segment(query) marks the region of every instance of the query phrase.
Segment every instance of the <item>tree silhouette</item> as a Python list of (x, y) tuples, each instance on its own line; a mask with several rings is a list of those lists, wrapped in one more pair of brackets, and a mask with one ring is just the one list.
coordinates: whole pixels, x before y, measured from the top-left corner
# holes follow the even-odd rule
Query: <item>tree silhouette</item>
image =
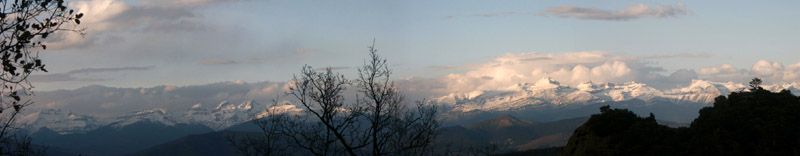
[(268, 156), (275, 156), (288, 155), (295, 151), (289, 145), (287, 138), (283, 134), (281, 129), (283, 125), (281, 125), (284, 120), (287, 120), (286, 110), (278, 109), (278, 97), (272, 101), (271, 109), (266, 111), (267, 118), (255, 120), (251, 121), (258, 126), (262, 133), (258, 135), (239, 135), (241, 136), (231, 135), (225, 136), (225, 139), (235, 147), (237, 152), (241, 155)]
[(754, 90), (747, 92), (733, 92), (727, 96), (720, 96), (716, 98), (713, 107), (706, 107), (699, 110), (699, 115), (687, 128), (671, 128), (657, 124), (653, 115), (647, 118), (638, 117), (633, 112), (623, 109), (610, 109), (606, 107), (601, 107), (601, 113), (593, 115), (590, 119), (575, 131), (561, 155), (796, 155), (800, 154), (800, 124), (800, 117), (796, 114), (800, 109), (800, 97), (794, 95), (786, 89), (776, 93), (759, 87), (760, 80), (756, 78), (753, 83)]
[(366, 131), (370, 132), (368, 139), (371, 143), (372, 147), (372, 151), (371, 155), (395, 155), (399, 154), (410, 155), (420, 155), (426, 153), (430, 144), (436, 136), (435, 130), (439, 125), (435, 118), (437, 110), (433, 105), (425, 105), (425, 101), (417, 103), (417, 110), (409, 110), (406, 106), (402, 104), (404, 98), (395, 85), (390, 79), (391, 71), (388, 67), (386, 59), (382, 59), (378, 54), (373, 41), (373, 45), (369, 47), (370, 55), (370, 60), (358, 69), (359, 73), (359, 77), (356, 81), (359, 91), (363, 96), (358, 101), (359, 105), (365, 106), (363, 114), (369, 122), (370, 126)]
[(760, 84), (761, 86), (762, 80), (759, 78), (756, 77), (752, 79), (749, 83), (749, 86), (751, 87), (750, 91), (751, 90), (755, 91), (753, 90), (761, 89)]
[(2, 40), (0, 44), (0, 65), (4, 69), (0, 73), (0, 110), (0, 149), (0, 155), (28, 155), (33, 154), (30, 145), (30, 138), (15, 132), (18, 128), (14, 126), (17, 117), (24, 108), (32, 104), (29, 100), (22, 100), (22, 96), (32, 95), (32, 85), (26, 78), (34, 71), (45, 71), (45, 66), (39, 58), (37, 51), (47, 49), (46, 45), (41, 42), (57, 31), (70, 31), (83, 34), (83, 29), (63, 29), (62, 25), (69, 23), (79, 25), (83, 14), (79, 13), (75, 14), (72, 10), (68, 10), (64, 0), (0, 0), (0, 32)]
[[(300, 74), (292, 79), (287, 95), (294, 98), (297, 103), (304, 109), (303, 113), (292, 115), (285, 112), (268, 112), (267, 116), (255, 122), (262, 129), (265, 139), (235, 142), (231, 141), (241, 153), (249, 153), (243, 149), (254, 149), (246, 146), (260, 145), (252, 141), (271, 142), (260, 144), (262, 151), (277, 150), (281, 149), (263, 146), (282, 142), (314, 155), (425, 155), (431, 152), (430, 146), (438, 134), (436, 130), (440, 125), (436, 118), (438, 111), (436, 107), (424, 101), (417, 101), (415, 106), (411, 108), (403, 103), (404, 98), (395, 84), (390, 78), (391, 72), (388, 67), (387, 61), (378, 55), (373, 43), (369, 48), (369, 58), (362, 67), (358, 69), (358, 79), (352, 81), (335, 72), (329, 67), (320, 72), (309, 66), (303, 66)], [(344, 99), (343, 93), (347, 87), (353, 85), (358, 88), (356, 100), (348, 104)], [(274, 152), (248, 152), (257, 155), (273, 155)], [(281, 134), (282, 136), (269, 139), (271, 134)], [(273, 101), (273, 109), (278, 103)]]

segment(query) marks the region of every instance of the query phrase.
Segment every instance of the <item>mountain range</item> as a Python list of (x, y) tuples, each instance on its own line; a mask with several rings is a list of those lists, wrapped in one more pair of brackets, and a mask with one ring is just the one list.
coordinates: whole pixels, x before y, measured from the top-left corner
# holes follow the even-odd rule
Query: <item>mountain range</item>
[[(99, 86), (91, 86), (71, 91), (62, 90), (49, 92), (38, 92), (36, 98), (39, 106), (26, 111), (19, 121), (24, 123), (24, 128), (32, 132), (44, 127), (61, 134), (84, 133), (107, 125), (132, 123), (144, 119), (169, 125), (181, 123), (203, 125), (214, 130), (221, 130), (264, 114), (268, 106), (256, 101), (267, 101), (264, 97), (255, 95), (269, 89), (282, 88), (276, 83), (218, 83), (205, 86), (192, 86), (180, 87), (160, 86), (152, 88), (115, 88)], [(608, 105), (615, 107), (628, 108), (637, 113), (644, 115), (651, 112), (659, 114), (659, 120), (685, 123), (696, 117), (698, 109), (709, 105), (715, 97), (747, 89), (744, 84), (729, 82), (724, 83), (701, 80), (694, 80), (686, 87), (662, 90), (656, 89), (645, 84), (633, 82), (619, 84), (586, 82), (576, 85), (563, 85), (547, 76), (533, 83), (521, 83), (501, 89), (491, 90), (478, 90), (465, 93), (451, 93), (447, 95), (431, 97), (430, 102), (440, 107), (442, 121), (448, 126), (468, 124), (505, 114), (513, 115), (525, 120), (544, 122), (587, 116), (595, 112), (599, 106)], [(85, 114), (77, 113), (70, 106), (95, 105), (113, 112), (116, 107), (132, 107), (137, 104), (150, 107), (132, 112), (105, 115), (84, 111)], [(766, 89), (775, 91), (785, 89), (798, 93), (800, 86), (797, 82), (762, 86)], [(279, 108), (288, 111), (302, 111), (288, 101), (280, 101), (284, 104)], [(100, 100), (90, 100), (82, 95), (65, 96), (74, 92), (81, 92), (88, 95), (97, 95)], [(48, 108), (53, 103), (65, 102), (64, 107)], [(135, 104), (129, 100), (138, 98)], [(201, 94), (207, 96), (198, 96), (194, 94)]]
[[(708, 106), (717, 96), (730, 94), (732, 92), (747, 90), (747, 86), (743, 84), (730, 82), (724, 83), (701, 80), (693, 80), (691, 84), (685, 87), (663, 90), (659, 90), (642, 83), (630, 82), (621, 84), (585, 82), (574, 86), (563, 85), (552, 79), (545, 77), (533, 83), (522, 83), (497, 90), (479, 90), (466, 93), (455, 93), (431, 99), (444, 110), (441, 117), (446, 123), (463, 124), (503, 114), (511, 114), (527, 120), (540, 121), (553, 121), (590, 115), (595, 112), (600, 106), (607, 105), (614, 107), (627, 108), (639, 114), (644, 115), (651, 113), (659, 114), (659, 120), (663, 120), (684, 123), (688, 122), (696, 117), (698, 109)], [(797, 82), (762, 86), (767, 89), (777, 91), (785, 89), (796, 93), (800, 90), (800, 86)]]

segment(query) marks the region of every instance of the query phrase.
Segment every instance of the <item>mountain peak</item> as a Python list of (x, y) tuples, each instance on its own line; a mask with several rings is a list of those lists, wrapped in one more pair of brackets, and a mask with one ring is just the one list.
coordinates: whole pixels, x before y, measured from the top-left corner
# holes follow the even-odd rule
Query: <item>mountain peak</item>
[(117, 117), (116, 122), (110, 124), (117, 128), (126, 126), (135, 123), (142, 121), (149, 121), (162, 124), (171, 126), (176, 123), (174, 120), (169, 118), (166, 109), (162, 108), (155, 108), (157, 109), (142, 110), (133, 112)]
[(223, 101), (218, 104), (219, 105), (214, 108), (217, 110), (219, 110), (223, 108), (229, 107), (233, 107), (231, 103), (226, 100), (227, 101)]
[(592, 81), (587, 81), (589, 82), (585, 82), (577, 85), (576, 88), (582, 91), (594, 91), (596, 86), (594, 84)]
[(538, 88), (556, 88), (560, 86), (560, 83), (554, 80), (547, 76), (546, 76), (544, 77), (543, 77), (539, 80), (536, 82), (534, 86)]
[(192, 105), (192, 107), (190, 107), (190, 110), (201, 109), (202, 109), (202, 104), (198, 103), (199, 104)]

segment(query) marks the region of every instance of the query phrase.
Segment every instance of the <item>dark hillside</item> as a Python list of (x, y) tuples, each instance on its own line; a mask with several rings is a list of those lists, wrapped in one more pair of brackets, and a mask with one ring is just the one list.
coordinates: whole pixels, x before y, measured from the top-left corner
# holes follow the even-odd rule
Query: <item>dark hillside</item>
[(735, 92), (726, 97), (722, 96), (717, 97), (713, 106), (704, 108), (699, 111), (699, 117), (687, 128), (671, 128), (657, 124), (653, 116), (642, 118), (625, 109), (611, 109), (607, 107), (601, 107), (601, 114), (594, 115), (584, 124), (575, 131), (561, 155), (800, 155), (800, 114), (800, 99), (786, 90), (776, 93), (759, 88), (751, 92)]

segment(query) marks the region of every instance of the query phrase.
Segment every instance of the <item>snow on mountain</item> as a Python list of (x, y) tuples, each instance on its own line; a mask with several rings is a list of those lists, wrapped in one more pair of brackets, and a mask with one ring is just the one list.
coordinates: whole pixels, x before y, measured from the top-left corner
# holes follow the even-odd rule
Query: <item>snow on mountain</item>
[(733, 92), (739, 91), (743, 91), (747, 87), (744, 85), (731, 82), (724, 83), (705, 81), (707, 80), (693, 80), (691, 84), (687, 87), (674, 89), (666, 92), (667, 95), (665, 97), (682, 101), (699, 102), (704, 103), (712, 103), (717, 96), (722, 95), (727, 95)]
[[(453, 93), (441, 97), (433, 98), (433, 101), (441, 105), (447, 105), (450, 111), (467, 112), (476, 110), (487, 111), (510, 111), (527, 107), (562, 107), (570, 105), (583, 105), (595, 103), (638, 99), (644, 101), (650, 101), (656, 99), (665, 99), (670, 100), (677, 104), (684, 103), (700, 103), (707, 104), (712, 103), (717, 96), (729, 94), (733, 92), (746, 90), (747, 86), (743, 84), (730, 82), (724, 83), (701, 80), (693, 80), (689, 86), (668, 90), (659, 90), (642, 83), (630, 82), (620, 84), (610, 83), (604, 83), (596, 84), (590, 81), (578, 84), (573, 87), (564, 85), (548, 77), (544, 77), (534, 83), (522, 83), (499, 90), (478, 90), (466, 93)], [(800, 89), (800, 84), (796, 83), (780, 84), (762, 86), (766, 89), (776, 91), (787, 89), (794, 91)]]
[(199, 123), (216, 130), (223, 129), (232, 125), (248, 121), (254, 119), (258, 114), (262, 114), (267, 110), (266, 105), (257, 103), (253, 99), (239, 104), (238, 105), (225, 101), (220, 102), (214, 109), (206, 109), (200, 104), (196, 104), (182, 115), (180, 117), (183, 122), (192, 123)]
[(18, 121), (24, 125), (23, 128), (35, 131), (43, 127), (46, 127), (61, 134), (80, 133), (95, 129), (103, 125), (105, 123), (92, 116), (75, 114), (71, 112), (58, 109), (43, 109), (32, 113), (21, 116)]
[(792, 82), (794, 83), (787, 83), (772, 85), (762, 86), (762, 88), (769, 90), (776, 91), (783, 90), (785, 89), (790, 91), (795, 94), (800, 93), (800, 83), (796, 82)]
[(167, 110), (162, 108), (158, 108), (156, 109), (144, 110), (128, 113), (117, 117), (110, 125), (116, 128), (122, 127), (138, 122), (143, 121), (147, 121), (164, 124), (164, 125), (171, 126), (175, 125), (177, 123), (175, 119), (171, 118), (167, 112)]
[(547, 77), (545, 77), (532, 84), (528, 83), (521, 83), (503, 90), (493, 91), (475, 91), (464, 94), (459, 94), (455, 93), (445, 96), (432, 99), (436, 102), (442, 104), (448, 104), (454, 106), (454, 110), (466, 112), (475, 110), (494, 111), (507, 111), (528, 106), (541, 107), (554, 106), (558, 107), (573, 104), (586, 104), (610, 101), (622, 101), (637, 98), (647, 100), (664, 94), (658, 90), (640, 83), (631, 82), (618, 85), (610, 83), (599, 84), (595, 84), (591, 82), (586, 82), (578, 85), (574, 88), (569, 86), (563, 85)]
[(221, 102), (218, 106), (210, 110), (202, 107), (202, 104), (195, 104), (188, 110), (184, 112), (168, 113), (165, 109), (161, 108), (134, 112), (117, 117), (116, 122), (112, 123), (113, 126), (123, 126), (145, 120), (163, 124), (171, 127), (177, 123), (198, 123), (210, 128), (217, 130), (254, 119), (256, 115), (266, 111), (265, 105), (259, 104), (252, 100), (236, 105), (229, 103), (231, 102), (225, 101)]
[[(82, 133), (90, 131), (105, 125), (110, 125), (116, 128), (122, 127), (142, 121), (147, 121), (172, 126), (178, 123), (198, 123), (213, 129), (218, 130), (226, 128), (230, 126), (251, 120), (257, 117), (261, 117), (265, 116), (267, 109), (267, 105), (256, 103), (253, 99), (239, 104), (234, 104), (227, 101), (222, 101), (215, 107), (207, 108), (200, 104), (196, 104), (186, 111), (182, 111), (170, 112), (163, 108), (150, 109), (130, 112), (122, 115), (105, 119), (86, 115), (80, 115), (56, 109), (44, 109), (25, 114), (20, 119), (21, 123), (26, 123), (24, 128), (35, 131), (42, 127), (47, 127), (61, 134)], [(278, 108), (282, 112), (298, 112), (302, 110), (293, 106), (295, 105), (283, 105)]]
[[(571, 86), (562, 84), (548, 77), (544, 77), (532, 83), (521, 83), (495, 90), (477, 90), (469, 92), (455, 93), (439, 97), (432, 97), (431, 101), (443, 107), (443, 111), (453, 112), (492, 111), (542, 110), (553, 108), (575, 108), (598, 103), (628, 101), (633, 99), (644, 101), (646, 105), (657, 104), (664, 102), (688, 106), (694, 106), (686, 108), (693, 108), (705, 106), (712, 102), (718, 95), (726, 95), (732, 92), (745, 91), (749, 86), (739, 83), (727, 82), (723, 83), (703, 80), (694, 80), (685, 87), (665, 90), (659, 90), (642, 83), (630, 82), (618, 84), (612, 83), (597, 83), (590, 81)], [(184, 106), (182, 110), (173, 108), (169, 111), (165, 108), (170, 106), (164, 105), (156, 109), (149, 109), (127, 113), (122, 115), (100, 118), (96, 116), (80, 115), (70, 112), (57, 109), (38, 109), (22, 115), (20, 119), (26, 129), (34, 131), (42, 127), (47, 127), (59, 133), (83, 133), (105, 125), (110, 125), (119, 127), (145, 120), (170, 125), (174, 125), (178, 123), (197, 123), (219, 131), (230, 126), (268, 115), (267, 111), (286, 112), (294, 113), (301, 112), (302, 108), (296, 106), (287, 101), (282, 101), (281, 105), (270, 108), (265, 104), (256, 103), (253, 98), (239, 99), (227, 99), (200, 100), (196, 101), (186, 100)], [(763, 88), (774, 91), (786, 89), (796, 93), (800, 93), (800, 82), (762, 85)], [(97, 103), (105, 103), (103, 100)]]

